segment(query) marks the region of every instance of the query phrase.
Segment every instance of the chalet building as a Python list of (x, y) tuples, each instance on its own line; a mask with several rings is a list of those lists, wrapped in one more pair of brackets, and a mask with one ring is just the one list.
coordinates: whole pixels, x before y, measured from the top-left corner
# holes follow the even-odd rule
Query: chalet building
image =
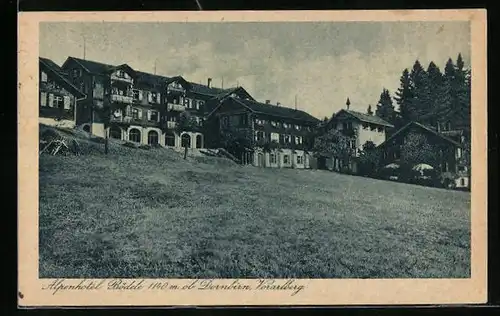
[(219, 101), (218, 106), (207, 116), (207, 128), (211, 137), (208, 141), (212, 147), (217, 147), (224, 143), (224, 138), (236, 132), (247, 137), (250, 148), (239, 157), (243, 163), (261, 167), (290, 168), (302, 169), (311, 167), (313, 139), (315, 130), (320, 121), (306, 112), (278, 105), (273, 105), (268, 101), (261, 103), (254, 100), (242, 98), (236, 95), (229, 95)]
[(431, 166), (439, 173), (449, 173), (457, 175), (454, 186), (464, 188), (468, 186), (469, 178), (467, 175), (467, 166), (463, 165), (461, 161), (463, 157), (463, 147), (461, 143), (439, 132), (432, 128), (417, 122), (410, 122), (395, 133), (383, 143), (378, 146), (382, 153), (383, 157), (382, 165), (386, 165), (391, 163), (400, 164), (402, 147), (409, 140), (408, 135), (413, 134), (422, 135), (427, 143), (433, 147), (439, 159), (436, 161), (421, 162)]
[(77, 101), (84, 98), (85, 94), (72, 84), (67, 75), (59, 66), (49, 59), (39, 57), (39, 122), (43, 124), (48, 125), (73, 128), (75, 126), (77, 110), (76, 106)]
[[(395, 127), (380, 117), (346, 109), (341, 109), (325, 124), (324, 131), (326, 132), (332, 129), (339, 130), (342, 134), (351, 138), (350, 143), (354, 158), (358, 157), (367, 141), (373, 142), (375, 146), (379, 145), (385, 141), (388, 130)], [(344, 166), (345, 162), (338, 157), (329, 157), (329, 155), (323, 155), (319, 162), (319, 167), (338, 171), (345, 167), (347, 167), (351, 172), (356, 173), (358, 168), (355, 158), (350, 161), (348, 166)]]
[[(212, 104), (224, 96), (233, 94), (244, 98), (253, 99), (242, 87), (227, 89), (212, 88), (210, 77), (206, 86), (189, 82), (180, 76), (170, 77), (155, 75), (135, 70), (126, 64), (115, 66), (77, 58), (69, 57), (62, 67), (69, 74), (74, 84), (87, 94), (87, 98), (79, 103), (80, 110), (75, 122), (93, 134), (104, 137), (104, 125), (97, 109), (109, 104), (111, 109), (110, 120), (109, 136), (113, 138), (152, 145), (158, 144), (170, 147), (178, 147), (200, 148), (204, 147), (203, 121)], [(187, 125), (182, 122), (187, 121), (194, 123)]]

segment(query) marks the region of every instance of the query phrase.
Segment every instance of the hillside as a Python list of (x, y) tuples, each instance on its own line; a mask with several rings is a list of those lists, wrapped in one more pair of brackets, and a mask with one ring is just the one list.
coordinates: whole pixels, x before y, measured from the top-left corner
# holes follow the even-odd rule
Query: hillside
[(40, 277), (91, 278), (118, 277), (213, 278), (292, 277), (307, 278), (468, 277), (470, 272), (470, 193), (459, 192), (338, 174), (320, 170), (264, 169), (237, 165), (227, 159), (207, 157), (190, 157), (184, 161), (179, 153), (163, 148), (147, 150), (128, 148), (112, 141), (109, 156), (102, 155), (104, 145), (72, 135), (78, 138), (84, 151), (83, 156), (40, 156), (40, 207), (39, 211), (40, 247)]

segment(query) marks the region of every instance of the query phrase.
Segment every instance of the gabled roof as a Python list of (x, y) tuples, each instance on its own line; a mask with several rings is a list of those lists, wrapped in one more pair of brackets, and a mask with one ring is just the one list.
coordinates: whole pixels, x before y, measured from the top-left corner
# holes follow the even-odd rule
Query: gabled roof
[(135, 70), (128, 65), (127, 64), (115, 65), (106, 64), (94, 61), (73, 57), (69, 56), (65, 63), (66, 64), (69, 60), (73, 60), (84, 68), (88, 72), (94, 74), (103, 74), (107, 73), (112, 72), (119, 69), (125, 69), (135, 74)]
[(333, 116), (327, 124), (331, 121), (335, 119), (339, 114), (343, 113), (343, 112), (356, 119), (362, 122), (363, 122), (390, 127), (394, 127), (392, 124), (375, 115), (371, 115), (355, 111), (345, 109), (341, 109), (337, 114)]
[(43, 63), (45, 66), (49, 68), (55, 72), (60, 74), (62, 75), (66, 75), (66, 74), (62, 68), (50, 59), (42, 57), (39, 57), (39, 61)]
[(239, 86), (237, 87), (235, 87), (223, 90), (224, 91), (220, 93), (215, 97), (221, 100), (222, 99), (234, 93), (241, 92), (248, 96), (250, 100), (256, 101), (255, 100), (243, 87)]
[(286, 118), (294, 120), (298, 120), (310, 123), (317, 124), (320, 120), (301, 110), (297, 110), (283, 106), (279, 106), (268, 104), (258, 102), (254, 100), (246, 100), (232, 97), (228, 97), (217, 106), (209, 115), (209, 116), (213, 114), (222, 104), (228, 100), (239, 103), (250, 110), (251, 112), (256, 113), (282, 118)]
[(190, 82), (191, 86), (191, 90), (192, 92), (210, 96), (216, 96), (224, 92), (225, 90), (220, 88), (210, 87), (209, 87), (205, 85), (192, 82)]
[(182, 85), (188, 89), (192, 89), (192, 83), (183, 78), (182, 76), (178, 75), (177, 76), (171, 77), (165, 82), (169, 83), (179, 81)]
[(454, 145), (461, 148), (461, 144), (440, 133), (429, 127), (417, 122), (413, 121), (412, 121), (403, 126), (402, 128), (397, 131), (390, 137), (385, 141), (378, 146), (376, 147), (380, 147), (384, 146), (389, 143), (396, 137), (408, 129), (412, 126), (416, 126), (425, 131), (436, 136), (441, 139)]
[(146, 83), (147, 85), (156, 86), (165, 84), (170, 78), (165, 76), (157, 75), (152, 74), (140, 71), (136, 71), (138, 81), (142, 83)]
[(62, 70), (63, 69), (51, 60), (47, 58), (39, 57), (39, 64), (41, 64), (45, 66), (47, 70), (57, 77), (60, 81), (66, 85), (67, 89), (71, 91), (74, 95), (80, 98), (86, 97), (85, 93), (84, 93), (75, 86), (73, 84), (68, 78), (66, 73)]

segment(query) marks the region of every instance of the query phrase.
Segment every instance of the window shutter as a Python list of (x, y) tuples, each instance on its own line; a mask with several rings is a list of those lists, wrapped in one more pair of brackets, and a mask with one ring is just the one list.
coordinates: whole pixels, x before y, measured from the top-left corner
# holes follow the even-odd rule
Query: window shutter
[(152, 93), (150, 92), (146, 92), (148, 96), (148, 102), (152, 102)]
[(142, 100), (143, 98), (143, 91), (139, 91), (141, 90), (137, 91), (139, 92), (139, 100)]
[(151, 110), (148, 110), (147, 113), (147, 118), (149, 122), (151, 119)]
[(51, 93), (49, 93), (49, 107), (54, 107), (54, 95)]
[(41, 92), (40, 97), (40, 102), (41, 106), (47, 106), (47, 93), (45, 92)]
[(142, 110), (140, 109), (138, 109), (138, 118), (141, 119), (142, 119)]
[(128, 106), (126, 108), (126, 116), (131, 116), (131, 108), (132, 107)]
[(160, 122), (160, 113), (158, 112), (156, 112), (157, 116), (157, 122)]
[(160, 104), (161, 102), (161, 93), (157, 93), (157, 103)]
[(70, 108), (70, 97), (68, 96), (64, 96), (64, 109), (69, 110)]

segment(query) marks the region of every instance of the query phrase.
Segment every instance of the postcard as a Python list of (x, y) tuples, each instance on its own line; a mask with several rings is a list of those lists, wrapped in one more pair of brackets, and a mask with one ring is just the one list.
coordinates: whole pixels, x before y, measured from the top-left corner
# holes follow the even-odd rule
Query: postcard
[(22, 307), (59, 306), (247, 306), (469, 304), (487, 302), (487, 195), (486, 10), (323, 11), (75, 12), (19, 12), (18, 146), (19, 204), (18, 304)]

